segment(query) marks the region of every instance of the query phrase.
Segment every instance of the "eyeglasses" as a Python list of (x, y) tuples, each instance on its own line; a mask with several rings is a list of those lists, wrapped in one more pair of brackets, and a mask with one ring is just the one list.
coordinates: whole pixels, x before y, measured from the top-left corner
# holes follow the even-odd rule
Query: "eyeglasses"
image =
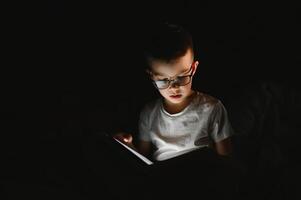
[[(165, 89), (169, 87), (171, 83), (180, 86), (184, 86), (190, 83), (192, 78), (191, 77), (193, 76), (193, 72), (192, 71), (190, 75), (182, 76), (178, 76), (174, 79), (166, 79), (154, 81), (153, 79), (153, 83), (157, 89)], [(189, 72), (193, 69), (191, 65), (190, 71), (189, 69), (188, 73)]]

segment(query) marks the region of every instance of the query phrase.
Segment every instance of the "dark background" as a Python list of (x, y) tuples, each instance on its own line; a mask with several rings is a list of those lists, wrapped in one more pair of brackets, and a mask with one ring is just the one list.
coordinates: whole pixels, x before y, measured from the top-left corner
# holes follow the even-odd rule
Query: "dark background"
[[(273, 82), (297, 88), (300, 81), (298, 70), (300, 63), (300, 15), (297, 4), (292, 2), (234, 1), (181, 1), (159, 2), (152, 1), (128, 2), (93, 3), (72, 1), (49, 1), (42, 9), (32, 5), (27, 9), (16, 6), (16, 12), (20, 11), (21, 15), (7, 15), (7, 36), (4, 56), (6, 63), (2, 74), (2, 117), (1, 146), (6, 164), (2, 166), (3, 188), (9, 195), (19, 190), (29, 194), (37, 189), (47, 193), (55, 194), (50, 188), (56, 188), (55, 191), (74, 191), (78, 189), (84, 194), (86, 190), (72, 182), (86, 176), (86, 172), (74, 177), (75, 171), (85, 168), (84, 161), (85, 157), (82, 148), (83, 142), (103, 131), (112, 132), (120, 129), (135, 132), (139, 111), (146, 102), (157, 97), (157, 93), (143, 72), (140, 45), (143, 41), (143, 36), (151, 22), (166, 20), (172, 22), (181, 24), (191, 32), (196, 50), (196, 57), (200, 62), (197, 74), (194, 78), (194, 88), (206, 92), (222, 100), (233, 95), (236, 88), (243, 89), (245, 85), (261, 82)], [(24, 184), (30, 182), (31, 189), (22, 189)], [(74, 164), (79, 168), (73, 169)]]
[[(138, 110), (148, 100), (156, 97), (157, 93), (147, 79), (142, 69), (143, 65), (139, 46), (143, 41), (143, 33), (147, 31), (150, 22), (161, 21), (169, 21), (181, 24), (190, 31), (194, 39), (196, 53), (196, 57), (200, 62), (197, 74), (194, 78), (194, 87), (222, 99), (226, 88), (262, 81), (272, 81), (280, 83), (288, 83), (294, 86), (299, 83), (299, 75), (297, 71), (300, 64), (300, 16), (297, 4), (292, 2), (232, 1), (228, 2), (220, 1), (213, 2), (209, 1), (172, 1), (162, 2), (144, 1), (139, 3), (129, 2), (91, 3), (75, 1), (49, 1), (43, 9), (39, 9), (33, 6), (22, 10), (22, 15), (16, 15), (6, 31), (10, 37), (4, 57), (9, 59), (2, 75), (4, 101), (3, 106), (7, 115), (20, 121), (34, 119), (26, 124), (36, 126), (35, 120), (41, 120), (40, 124), (43, 128), (46, 123), (50, 123), (48, 128), (56, 127), (60, 129), (67, 124), (58, 124), (58, 116), (54, 112), (59, 111), (63, 121), (70, 118), (81, 121), (75, 124), (81, 127), (102, 129), (107, 126), (115, 127), (113, 119), (108, 120), (104, 123), (101, 119), (108, 113), (112, 113), (104, 118), (122, 114), (127, 116), (131, 109)], [(77, 128), (69, 134), (74, 135), (79, 129)], [(80, 112), (79, 117), (74, 113), (67, 116), (73, 112)], [(129, 109), (124, 112), (118, 109)], [(128, 120), (132, 117), (124, 117)]]
[(272, 3), (257, 1), (248, 1), (244, 2), (234, 1), (229, 2), (219, 1), (215, 2), (205, 1), (198, 2), (190, 1), (177, 1), (157, 2), (149, 1), (137, 3), (131, 2), (92, 3), (51, 1), (48, 6), (48, 18), (43, 24), (43, 35), (39, 40), (37, 55), (32, 59), (37, 61), (39, 77), (32, 83), (33, 88), (38, 87), (32, 94), (45, 94), (40, 100), (36, 99), (33, 105), (42, 103), (41, 107), (46, 110), (51, 106), (65, 108), (70, 107), (83, 109), (93, 116), (91, 120), (87, 120), (87, 127), (102, 127), (100, 118), (93, 121), (100, 111), (104, 113), (116, 111), (116, 115), (123, 113), (117, 107), (139, 107), (155, 96), (156, 92), (146, 78), (142, 70), (143, 66), (139, 46), (143, 41), (143, 34), (147, 29), (150, 22), (166, 20), (181, 24), (189, 30), (194, 38), (196, 53), (196, 58), (201, 62), (197, 76), (193, 79), (195, 88), (202, 90), (220, 98), (225, 87), (233, 87), (258, 81), (271, 81), (297, 84), (299, 79), (297, 71), (300, 64), (300, 25), (300, 15), (297, 11), (297, 5), (291, 2), (276, 2)]

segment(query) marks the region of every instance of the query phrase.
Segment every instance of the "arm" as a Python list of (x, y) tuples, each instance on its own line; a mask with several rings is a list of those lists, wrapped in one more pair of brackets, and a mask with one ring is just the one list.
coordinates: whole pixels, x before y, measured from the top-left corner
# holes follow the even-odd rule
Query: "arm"
[(225, 139), (215, 143), (215, 149), (218, 154), (224, 156), (230, 156), (232, 153), (232, 145), (231, 138), (229, 137)]
[(232, 153), (232, 140), (231, 136), (233, 135), (233, 131), (228, 118), (227, 112), (225, 108), (221, 102), (219, 101), (215, 106), (212, 112), (212, 133), (211, 135), (214, 142), (214, 148), (217, 154), (224, 156), (230, 156)]

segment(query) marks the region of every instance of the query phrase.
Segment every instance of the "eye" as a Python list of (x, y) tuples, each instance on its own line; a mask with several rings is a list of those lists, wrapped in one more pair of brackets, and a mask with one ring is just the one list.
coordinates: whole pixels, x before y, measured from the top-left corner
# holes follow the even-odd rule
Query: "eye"
[(163, 79), (159, 79), (158, 81), (167, 82), (170, 80), (166, 78)]
[(188, 76), (178, 76), (177, 78), (178, 80), (182, 80), (186, 78)]

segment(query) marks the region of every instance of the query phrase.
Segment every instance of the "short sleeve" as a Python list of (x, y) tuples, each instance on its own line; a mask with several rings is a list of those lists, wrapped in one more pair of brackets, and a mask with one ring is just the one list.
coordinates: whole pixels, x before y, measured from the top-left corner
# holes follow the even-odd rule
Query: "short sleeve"
[(140, 114), (139, 118), (138, 127), (139, 129), (138, 138), (143, 141), (151, 141), (150, 135), (148, 134), (150, 134), (149, 121), (149, 116), (148, 118), (149, 112), (148, 114), (147, 109), (143, 109)]
[(212, 139), (216, 142), (218, 142), (227, 138), (233, 135), (233, 130), (229, 121), (228, 117), (227, 112), (224, 106), (221, 102), (222, 101), (218, 101), (214, 106), (214, 107), (211, 114), (211, 135)]

